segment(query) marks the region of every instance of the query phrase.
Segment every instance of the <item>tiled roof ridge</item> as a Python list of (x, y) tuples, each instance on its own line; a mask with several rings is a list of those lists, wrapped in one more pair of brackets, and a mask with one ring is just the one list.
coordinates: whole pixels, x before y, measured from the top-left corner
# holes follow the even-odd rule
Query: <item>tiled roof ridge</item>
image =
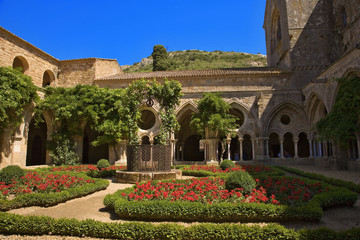
[(25, 40), (11, 32), (0, 26), (0, 31), (2, 31), (7, 34), (19, 40), (25, 44), (45, 55), (48, 57), (49, 57), (56, 61), (60, 61), (60, 60), (56, 58), (42, 50)]
[(132, 73), (128, 73), (118, 74), (106, 77), (95, 79), (96, 80), (112, 80), (133, 79), (147, 78), (166, 77), (190, 77), (213, 76), (219, 76), (242, 75), (255, 75), (286, 74), (291, 74), (291, 72), (280, 68), (266, 67), (256, 67), (252, 68), (223, 68), (213, 69), (191, 70), (169, 71), (148, 72)]
[(100, 58), (94, 57), (91, 57), (87, 58), (80, 58), (74, 59), (60, 60), (60, 62), (65, 62), (76, 61), (91, 60), (102, 60), (113, 61), (117, 61), (116, 59)]

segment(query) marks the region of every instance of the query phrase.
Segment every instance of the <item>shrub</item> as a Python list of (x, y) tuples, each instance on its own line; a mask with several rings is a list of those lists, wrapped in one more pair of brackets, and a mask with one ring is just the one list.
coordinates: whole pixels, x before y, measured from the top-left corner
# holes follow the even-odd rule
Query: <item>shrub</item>
[(229, 168), (235, 167), (235, 165), (231, 160), (227, 159), (226, 159), (222, 161), (220, 165), (220, 168), (223, 170), (225, 170)]
[(63, 165), (75, 165), (79, 163), (79, 158), (74, 149), (75, 149), (76, 144), (72, 144), (70, 140), (66, 139), (62, 142), (58, 141), (58, 145), (56, 146), (54, 151), (51, 154), (52, 157), (56, 166)]
[(110, 166), (110, 164), (108, 160), (106, 159), (101, 159), (97, 162), (97, 166), (100, 171), (102, 168), (106, 168)]
[(22, 169), (18, 166), (14, 165), (11, 165), (4, 168), (0, 171), (0, 182), (4, 182), (7, 185), (12, 183), (13, 179), (15, 180), (19, 179), (24, 176), (25, 176), (26, 171)]
[(236, 188), (242, 188), (244, 189), (244, 193), (249, 193), (256, 187), (256, 183), (254, 179), (252, 178), (250, 174), (244, 171), (237, 171), (239, 172), (234, 172), (230, 173), (226, 179), (225, 186), (227, 190), (232, 190)]

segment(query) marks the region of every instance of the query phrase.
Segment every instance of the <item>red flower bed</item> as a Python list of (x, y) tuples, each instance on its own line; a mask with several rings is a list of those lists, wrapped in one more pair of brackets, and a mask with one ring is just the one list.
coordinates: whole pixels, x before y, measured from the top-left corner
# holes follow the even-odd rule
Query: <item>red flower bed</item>
[(36, 172), (29, 172), (26, 176), (22, 177), (18, 182), (14, 181), (12, 184), (6, 185), (2, 182), (0, 182), (0, 198), (5, 199), (9, 197), (10, 195), (15, 196), (22, 194), (40, 193), (59, 192), (62, 190), (79, 186), (89, 183), (93, 183), (96, 181), (73, 176), (65, 175), (47, 174), (43, 173), (39, 174)]
[[(98, 171), (98, 169), (96, 165), (79, 165), (75, 166), (65, 166), (56, 167), (51, 169), (51, 172), (61, 171), (80, 172)], [(110, 170), (125, 170), (126, 168), (126, 166), (120, 165), (112, 165), (106, 168), (103, 168), (99, 171)]]
[(163, 199), (173, 201), (185, 201), (207, 203), (211, 204), (217, 202), (232, 202), (230, 203), (248, 202), (265, 203), (278, 204), (278, 202), (275, 198), (275, 196), (267, 197), (265, 189), (261, 187), (258, 189), (254, 189), (250, 195), (243, 195), (243, 189), (239, 188), (229, 191), (225, 189), (225, 181), (219, 178), (203, 178), (197, 179), (193, 178), (185, 181), (161, 182), (154, 183), (149, 181), (149, 182), (141, 184), (137, 183), (135, 189), (130, 194), (122, 193), (122, 197), (126, 198), (129, 200), (159, 200)]
[(279, 200), (281, 204), (292, 205), (297, 205), (308, 202), (314, 195), (323, 192), (329, 191), (329, 189), (322, 187), (322, 184), (318, 182), (313, 184), (307, 184), (302, 180), (297, 178), (295, 179), (289, 179), (285, 177), (278, 177), (276, 178), (268, 177), (259, 183), (266, 189), (269, 194), (275, 195), (277, 200)]

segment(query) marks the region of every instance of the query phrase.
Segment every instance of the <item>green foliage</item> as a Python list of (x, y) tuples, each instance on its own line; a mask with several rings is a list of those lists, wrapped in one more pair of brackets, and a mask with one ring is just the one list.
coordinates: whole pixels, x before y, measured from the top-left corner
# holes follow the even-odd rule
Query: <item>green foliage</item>
[[(208, 69), (231, 68), (242, 68), (259, 67), (263, 67), (267, 65), (266, 56), (255, 54), (250, 54), (238, 52), (228, 52), (216, 51), (210, 52), (195, 50), (188, 50), (184, 51), (174, 51), (168, 53), (169, 69), (166, 70), (191, 70)], [(142, 65), (142, 63), (136, 63), (123, 71), (128, 72), (152, 72), (153, 64)], [(152, 59), (151, 55), (148, 59)]]
[(100, 171), (102, 168), (106, 168), (110, 166), (110, 164), (108, 160), (106, 159), (101, 159), (97, 162), (97, 166)]
[(163, 45), (155, 45), (153, 48), (152, 56), (153, 60), (153, 71), (165, 71), (169, 69), (168, 53)]
[(16, 181), (22, 177), (25, 176), (26, 171), (18, 166), (14, 165), (10, 165), (0, 170), (0, 182), (4, 182), (7, 185), (12, 183), (14, 179), (14, 181)]
[(110, 89), (87, 85), (78, 85), (72, 88), (57, 88), (47, 87), (45, 91), (45, 98), (36, 106), (36, 111), (40, 113), (45, 110), (49, 110), (54, 113), (56, 126), (59, 126), (53, 136), (55, 142), (57, 138), (63, 141), (64, 138), (70, 139), (71, 136), (80, 135), (80, 124), (87, 122), (91, 128), (99, 133), (99, 137), (91, 143), (95, 146), (106, 144), (112, 145), (126, 139), (130, 140), (130, 144), (138, 144), (138, 138), (137, 134), (138, 128), (137, 124), (141, 116), (139, 109), (144, 100), (151, 96), (160, 103), (160, 115), (162, 122), (161, 142), (165, 143), (169, 132), (174, 132), (178, 127), (174, 109), (179, 102), (181, 94), (181, 85), (175, 81), (165, 79), (162, 84), (155, 81), (139, 80), (133, 82), (127, 89)]
[[(82, 197), (87, 195), (107, 188), (109, 184), (108, 180), (100, 179), (93, 179), (96, 183), (88, 183), (84, 185), (74, 188), (70, 188), (66, 190), (60, 192), (46, 193), (38, 193), (26, 194), (20, 195), (11, 200), (0, 199), (0, 211), (6, 211), (19, 208), (33, 206), (39, 206), (44, 207), (53, 206), (67, 201), (76, 198)], [(58, 172), (57, 174), (74, 175), (85, 179), (89, 179), (89, 177), (83, 173)]]
[(332, 109), (329, 114), (319, 121), (316, 125), (317, 130), (322, 138), (330, 140), (335, 140), (339, 143), (344, 147), (347, 146), (349, 141), (356, 138), (355, 137), (354, 133), (360, 131), (360, 77), (353, 77), (349, 78), (345, 78), (337, 80), (339, 84), (339, 89), (335, 101), (334, 105)]
[(202, 99), (199, 100), (198, 104), (198, 108), (199, 112), (193, 115), (191, 120), (190, 125), (193, 129), (203, 136), (205, 136), (205, 127), (219, 134), (219, 136), (225, 136), (229, 133), (234, 129), (238, 128), (235, 122), (238, 119), (229, 113), (231, 108), (230, 104), (229, 104), (222, 99), (219, 93), (204, 93)]
[(222, 161), (220, 165), (220, 168), (223, 170), (225, 170), (229, 168), (235, 167), (235, 165), (232, 160), (226, 159)]
[(255, 181), (250, 174), (245, 171), (237, 171), (235, 172), (231, 172), (226, 179), (225, 184), (226, 189), (231, 190), (235, 189), (236, 188), (243, 188), (245, 193), (248, 194), (252, 192), (252, 190), (256, 188), (256, 183)]
[(30, 77), (22, 74), (19, 70), (8, 67), (0, 67), (0, 131), (4, 130), (4, 129), (9, 127), (14, 131), (21, 123), (24, 110), (25, 106), (32, 102), (36, 102), (39, 98), (36, 92), (37, 88), (32, 82)]
[(62, 141), (55, 141), (56, 146), (50, 154), (53, 159), (54, 163), (56, 166), (63, 165), (75, 165), (79, 164), (79, 158), (75, 151), (76, 144), (68, 139), (62, 139)]

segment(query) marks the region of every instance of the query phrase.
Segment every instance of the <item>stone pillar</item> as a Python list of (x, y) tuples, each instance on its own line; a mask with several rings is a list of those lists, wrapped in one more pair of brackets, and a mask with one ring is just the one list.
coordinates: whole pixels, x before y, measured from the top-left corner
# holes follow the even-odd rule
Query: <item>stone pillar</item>
[(360, 134), (357, 134), (357, 143), (358, 157), (357, 161), (360, 161)]
[(118, 143), (114, 145), (109, 145), (109, 162), (110, 164), (121, 165), (126, 165), (127, 163), (127, 158), (126, 154), (127, 142), (126, 140), (123, 140)]
[(265, 139), (265, 158), (269, 158), (269, 138), (267, 137), (263, 139)]
[(284, 158), (284, 152), (283, 145), (284, 139), (282, 137), (278, 140), (280, 140), (280, 158)]
[(179, 140), (175, 139), (172, 139), (171, 144), (172, 142), (172, 162), (174, 165), (176, 158), (176, 142)]
[(313, 141), (313, 154), (316, 159), (318, 157), (317, 150), (317, 141), (315, 138)]
[(182, 143), (180, 147), (181, 151), (181, 161), (184, 161), (184, 143)]
[(299, 158), (298, 153), (298, 141), (299, 139), (298, 138), (294, 138), (293, 140), (294, 144), (294, 151), (295, 155), (294, 153), (294, 158)]
[(264, 146), (265, 142), (266, 142), (264, 137), (260, 137), (256, 139), (257, 144), (257, 148), (256, 153), (257, 153), (256, 158), (259, 159), (264, 159), (265, 157), (264, 152), (265, 154)]
[(251, 140), (252, 144), (252, 160), (255, 160), (256, 157), (254, 156), (256, 156), (255, 151), (255, 139), (252, 138)]
[(218, 139), (205, 139), (206, 145), (205, 157), (205, 161), (209, 162), (210, 161), (217, 161), (217, 155), (216, 157), (217, 150), (216, 152), (217, 148)]
[(320, 141), (318, 143), (319, 155), (320, 159), (323, 155), (322, 150), (322, 142)]
[(309, 157), (312, 158), (313, 156), (313, 150), (312, 146), (313, 142), (312, 140), (309, 140)]
[(239, 146), (240, 153), (239, 151), (240, 156), (239, 157), (240, 162), (241, 161), (245, 160), (243, 158), (243, 138), (240, 138), (239, 136), (239, 140), (240, 148)]
[(231, 142), (231, 138), (228, 136), (226, 140), (227, 148), (227, 159), (231, 160), (229, 159), (231, 159), (230, 146)]

